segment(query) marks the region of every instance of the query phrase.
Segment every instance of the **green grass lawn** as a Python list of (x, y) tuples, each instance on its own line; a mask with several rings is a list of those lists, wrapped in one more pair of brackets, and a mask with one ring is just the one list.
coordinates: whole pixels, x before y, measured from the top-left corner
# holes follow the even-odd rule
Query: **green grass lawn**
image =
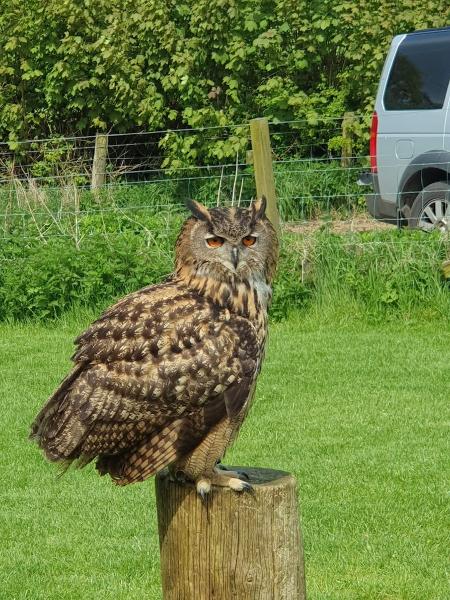
[[(316, 331), (293, 320), (272, 327), (267, 357), (259, 384), (256, 402), (236, 444), (226, 459), (228, 463), (279, 468), (295, 473), (299, 483), (309, 600), (444, 600), (450, 597), (447, 578), (448, 450), (450, 334), (437, 324), (419, 324), (415, 327), (367, 329), (364, 325), (342, 331), (329, 328)], [(0, 537), (0, 597), (5, 599), (62, 600), (125, 600), (160, 599), (158, 549), (153, 481), (118, 489), (106, 478), (99, 478), (91, 467), (57, 478), (55, 467), (45, 462), (36, 447), (27, 440), (29, 425), (37, 411), (68, 369), (73, 337), (85, 324), (71, 323), (54, 327), (0, 325), (1, 470)]]

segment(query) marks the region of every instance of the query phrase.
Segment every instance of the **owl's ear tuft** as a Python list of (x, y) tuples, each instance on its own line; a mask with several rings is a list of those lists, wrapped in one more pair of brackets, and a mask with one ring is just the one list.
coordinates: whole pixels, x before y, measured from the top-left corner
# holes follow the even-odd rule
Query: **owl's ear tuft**
[(194, 217), (202, 221), (211, 222), (211, 216), (208, 210), (205, 206), (198, 202), (194, 200), (188, 199), (186, 202), (186, 207), (190, 210)]
[(256, 222), (264, 217), (267, 205), (267, 201), (264, 195), (258, 199), (253, 202), (250, 208), (252, 215), (252, 223), (256, 223)]

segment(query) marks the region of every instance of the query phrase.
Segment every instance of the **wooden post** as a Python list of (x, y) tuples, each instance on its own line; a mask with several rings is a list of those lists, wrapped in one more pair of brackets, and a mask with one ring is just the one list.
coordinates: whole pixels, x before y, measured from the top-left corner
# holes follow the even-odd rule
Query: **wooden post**
[(213, 487), (210, 497), (204, 504), (192, 484), (175, 483), (164, 472), (156, 477), (156, 487), (163, 595), (164, 600), (305, 600), (303, 551), (298, 522), (296, 484), (293, 476), (285, 472), (266, 469), (230, 467), (245, 471), (254, 487), (254, 493), (238, 493), (226, 488)]
[(108, 147), (108, 135), (106, 134), (96, 133), (94, 157), (92, 169), (91, 184), (91, 189), (94, 190), (99, 188), (104, 184), (106, 175), (106, 166)]
[(351, 166), (351, 159), (353, 150), (352, 145), (353, 137), (352, 126), (355, 120), (355, 116), (353, 112), (345, 112), (342, 122), (342, 136), (343, 140), (341, 158), (341, 166), (345, 168)]
[(273, 172), (272, 158), (272, 154), (268, 122), (266, 118), (258, 118), (250, 120), (250, 125), (252, 145), (252, 154), (255, 177), (257, 197), (265, 196), (268, 204), (267, 209), (267, 216), (274, 226), (279, 235), (280, 228), (279, 216), (276, 201), (276, 196)]
[(443, 274), (446, 279), (450, 279), (450, 260), (447, 260), (442, 263), (442, 270)]

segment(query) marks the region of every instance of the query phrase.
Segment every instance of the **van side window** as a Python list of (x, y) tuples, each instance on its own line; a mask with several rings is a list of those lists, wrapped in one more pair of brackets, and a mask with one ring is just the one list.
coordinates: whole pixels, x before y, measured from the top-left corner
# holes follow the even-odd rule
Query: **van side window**
[(450, 78), (450, 31), (439, 31), (439, 32), (415, 34), (406, 37), (400, 44), (390, 72), (384, 96), (385, 110), (415, 110), (438, 109), (443, 107)]

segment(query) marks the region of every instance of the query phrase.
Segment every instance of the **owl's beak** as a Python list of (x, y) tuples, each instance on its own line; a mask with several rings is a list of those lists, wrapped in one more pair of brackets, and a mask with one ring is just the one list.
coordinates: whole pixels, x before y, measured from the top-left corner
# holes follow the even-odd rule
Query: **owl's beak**
[(232, 247), (231, 252), (231, 261), (234, 267), (234, 269), (236, 269), (239, 262), (239, 251), (237, 247)]

